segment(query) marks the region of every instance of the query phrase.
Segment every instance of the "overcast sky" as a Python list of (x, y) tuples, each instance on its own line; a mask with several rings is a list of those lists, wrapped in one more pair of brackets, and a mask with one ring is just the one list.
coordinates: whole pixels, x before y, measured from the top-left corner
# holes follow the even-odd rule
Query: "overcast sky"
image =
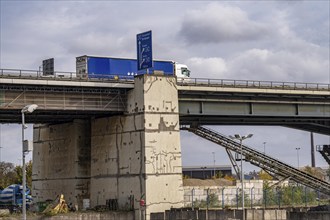
[[(92, 55), (136, 58), (136, 33), (153, 30), (153, 54), (155, 59), (173, 60), (187, 64), (192, 72), (192, 77), (203, 78), (261, 80), (330, 83), (329, 62), (329, 16), (330, 6), (328, 0), (319, 1), (174, 1), (19, 1), (10, 1), (0, 0), (0, 68), (27, 69), (38, 69), (43, 59), (55, 57), (55, 71), (75, 71), (75, 57), (82, 55)], [(302, 148), (299, 152), (300, 165), (310, 165), (310, 133), (281, 127), (244, 127), (221, 126), (212, 128), (226, 135), (237, 133), (254, 133), (253, 137), (245, 143), (263, 152), (263, 142), (266, 142), (266, 152), (289, 164), (297, 166), (297, 147)], [(181, 141), (184, 165), (206, 165), (213, 164), (212, 152), (215, 152), (217, 165), (230, 164), (224, 149), (186, 132), (182, 132)], [(18, 164), (21, 156), (21, 131), (19, 125), (1, 125), (1, 160)], [(315, 134), (315, 144), (330, 144), (329, 136)], [(316, 165), (325, 167), (327, 165), (323, 158), (316, 151)], [(32, 131), (28, 128), (27, 137), (32, 139)], [(248, 170), (260, 169), (246, 164)]]

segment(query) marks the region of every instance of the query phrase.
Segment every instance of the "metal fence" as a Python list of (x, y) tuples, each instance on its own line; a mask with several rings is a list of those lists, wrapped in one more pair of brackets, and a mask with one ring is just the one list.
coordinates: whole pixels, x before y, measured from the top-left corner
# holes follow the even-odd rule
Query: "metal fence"
[(314, 83), (292, 82), (266, 81), (248, 80), (221, 79), (217, 79), (195, 78), (190, 78), (183, 80), (178, 80), (178, 84), (182, 86), (198, 86), (219, 87), (242, 88), (268, 89), (294, 90), (311, 90), (326, 91), (330, 91), (330, 84), (320, 83)]
[[(296, 207), (311, 206), (325, 204), (330, 204), (330, 197), (312, 189), (304, 186), (299, 186), (289, 186), (274, 188), (265, 187), (261, 188), (244, 188), (244, 203), (246, 208), (258, 208), (256, 207), (271, 208)], [(184, 192), (184, 203), (185, 207), (202, 208), (238, 208), (242, 207), (242, 192), (240, 187), (225, 187), (221, 188), (217, 187), (203, 188), (195, 187), (197, 188), (185, 187)]]
[(124, 76), (119, 79), (112, 77), (114, 76), (104, 75), (100, 75), (99, 74), (97, 78), (82, 78), (77, 76), (75, 72), (70, 72), (56, 71), (51, 73), (53, 74), (46, 75), (45, 76), (43, 71), (35, 70), (30, 70), (10, 69), (0, 69), (0, 78), (14, 78), (23, 79), (44, 80), (48, 80), (75, 81), (81, 81), (86, 82), (84, 81), (99, 82), (116, 82), (132, 84), (133, 82), (132, 77), (124, 77)]
[[(330, 91), (330, 84), (322, 83), (314, 83), (292, 82), (267, 81), (249, 80), (220, 79), (195, 78), (178, 78), (177, 85), (184, 86), (200, 86), (219, 87), (242, 88), (270, 89), (293, 90), (309, 90), (326, 91)], [(51, 74), (53, 75), (43, 75), (43, 71), (37, 70), (4, 69), (0, 69), (0, 78), (10, 78), (33, 79), (38, 79), (57, 80), (80, 81), (102, 81), (106, 82), (113, 81), (124, 83), (133, 83), (132, 77), (125, 78), (122, 75), (120, 79), (109, 78), (109, 75), (104, 75), (104, 77), (92, 78), (83, 78), (77, 77), (76, 72), (66, 72), (56, 71)]]

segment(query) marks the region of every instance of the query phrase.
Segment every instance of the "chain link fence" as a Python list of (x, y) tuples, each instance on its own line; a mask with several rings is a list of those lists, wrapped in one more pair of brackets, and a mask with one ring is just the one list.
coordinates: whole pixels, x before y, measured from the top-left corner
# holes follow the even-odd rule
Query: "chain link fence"
[[(260, 187), (244, 187), (244, 200), (245, 208), (273, 208), (296, 207), (306, 207), (326, 204), (330, 204), (330, 197), (319, 192), (307, 187), (299, 185), (290, 185), (279, 187), (271, 187), (267, 183)], [(238, 208), (242, 207), (242, 192), (241, 187), (232, 186), (222, 187), (193, 187), (184, 187), (184, 202), (185, 207), (214, 208)]]

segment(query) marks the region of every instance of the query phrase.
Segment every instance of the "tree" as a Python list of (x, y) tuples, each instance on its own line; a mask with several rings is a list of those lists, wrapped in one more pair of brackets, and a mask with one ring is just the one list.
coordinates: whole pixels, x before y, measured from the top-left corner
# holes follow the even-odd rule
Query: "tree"
[(13, 163), (1, 162), (0, 163), (0, 189), (4, 189), (5, 188), (11, 184), (16, 183), (15, 181), (16, 181), (15, 167)]
[(258, 174), (260, 180), (265, 180), (265, 181), (269, 180), (273, 180), (273, 177), (263, 170), (260, 170)]
[[(0, 162), (0, 189), (3, 189), (7, 187), (12, 184), (22, 184), (22, 166), (17, 166), (15, 167), (13, 163)], [(32, 186), (32, 161), (29, 161), (26, 165), (26, 175), (27, 185), (31, 190)]]
[(306, 165), (303, 169), (303, 171), (320, 179), (323, 179), (324, 181), (324, 176), (321, 170), (318, 169), (313, 167), (307, 166)]
[(235, 177), (227, 175), (226, 174), (223, 178), (230, 181), (234, 181), (237, 179)]

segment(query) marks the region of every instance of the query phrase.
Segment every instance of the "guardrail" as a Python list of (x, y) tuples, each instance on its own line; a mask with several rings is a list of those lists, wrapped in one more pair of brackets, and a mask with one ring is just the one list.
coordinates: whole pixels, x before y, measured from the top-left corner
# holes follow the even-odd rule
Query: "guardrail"
[(0, 69), (0, 78), (17, 78), (22, 79), (43, 80), (53, 80), (74, 81), (82, 81), (103, 82), (116, 82), (120, 81), (120, 83), (133, 83), (133, 80), (128, 78), (124, 78), (118, 79), (107, 77), (106, 76), (101, 78), (100, 77), (96, 78), (84, 78), (78, 77), (76, 76), (76, 72), (69, 72), (55, 71), (50, 74), (44, 75), (43, 71), (35, 70), (31, 70), (9, 69)]
[(245, 80), (220, 79), (193, 78), (189, 78), (191, 79), (178, 80), (178, 85), (183, 86), (197, 86), (220, 87), (242, 88), (246, 88), (270, 89), (295, 90), (326, 90), (330, 91), (330, 84), (320, 83), (311, 83), (291, 82), (287, 82), (267, 81)]
[[(330, 84), (320, 83), (312, 83), (290, 82), (265, 81), (247, 80), (218, 79), (196, 78), (192, 78), (184, 79), (178, 78), (177, 84), (181, 86), (197, 86), (220, 87), (243, 88), (272, 89), (293, 90), (315, 90), (330, 91)], [(84, 78), (76, 77), (76, 72), (66, 72), (56, 71), (51, 75), (43, 75), (43, 71), (33, 70), (6, 69), (5, 69), (0, 69), (0, 78), (12, 78), (46, 80), (59, 80), (82, 81), (113, 82), (130, 83), (134, 83), (131, 77), (126, 78), (122, 77), (119, 79), (114, 78), (110, 78), (106, 75), (102, 78)]]

